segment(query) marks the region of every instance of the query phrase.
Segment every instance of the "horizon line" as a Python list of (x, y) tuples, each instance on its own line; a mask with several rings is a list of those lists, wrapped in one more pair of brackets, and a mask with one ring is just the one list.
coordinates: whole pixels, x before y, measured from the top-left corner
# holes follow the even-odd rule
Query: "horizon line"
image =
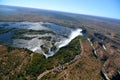
[(49, 9), (45, 9), (37, 7), (31, 7), (21, 6), (11, 5), (7, 5), (3, 4), (5, 5), (1, 4), (0, 5), (1, 6), (6, 6), (15, 7), (28, 8), (35, 9), (44, 10), (53, 11), (66, 13), (71, 14), (81, 15), (94, 17), (105, 18), (109, 19), (113, 19), (120, 20), (120, 18), (109, 17), (97, 15), (87, 14), (80, 13), (74, 12), (63, 11), (59, 10)]

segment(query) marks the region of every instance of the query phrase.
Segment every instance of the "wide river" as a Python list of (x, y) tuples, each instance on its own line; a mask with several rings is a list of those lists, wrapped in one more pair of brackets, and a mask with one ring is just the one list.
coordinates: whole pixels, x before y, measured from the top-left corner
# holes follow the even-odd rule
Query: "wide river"
[(73, 28), (61, 26), (53, 23), (45, 22), (0, 22), (0, 44), (3, 44), (17, 47), (22, 48), (26, 48), (34, 52), (42, 53), (43, 54), (47, 57), (52, 56), (61, 48), (67, 45), (75, 38), (80, 35), (82, 35), (82, 29), (78, 28)]

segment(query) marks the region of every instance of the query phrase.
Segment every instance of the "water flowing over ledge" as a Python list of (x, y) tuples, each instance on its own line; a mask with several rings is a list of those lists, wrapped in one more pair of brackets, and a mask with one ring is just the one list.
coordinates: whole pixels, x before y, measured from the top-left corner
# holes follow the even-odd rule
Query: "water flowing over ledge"
[(81, 31), (82, 33), (82, 29), (75, 29), (77, 30), (73, 30), (69, 36), (68, 39), (67, 39), (60, 41), (60, 45), (59, 43), (58, 48), (59, 48), (63, 47), (67, 45), (75, 38), (80, 35), (82, 35)]
[(49, 55), (44, 54), (46, 57), (47, 58), (54, 55), (59, 49), (68, 45), (72, 40), (78, 36), (82, 36), (83, 34), (82, 33), (82, 29), (78, 28), (80, 29), (73, 30), (70, 35), (69, 35), (67, 39), (63, 39), (59, 42), (58, 43), (56, 46), (56, 50), (52, 51), (51, 50), (50, 48), (49, 51), (48, 53), (51, 55)]
[[(82, 29), (78, 28), (74, 28), (66, 27), (52, 23), (46, 22), (0, 22), (0, 29), (4, 30), (2, 31), (8, 31), (1, 34), (0, 35), (0, 44), (4, 43), (5, 44), (16, 47), (22, 48), (26, 48), (34, 52), (41, 53), (47, 57), (45, 58), (52, 56), (61, 48), (67, 45), (75, 38), (80, 35), (82, 36)], [(8, 41), (9, 39), (9, 43), (7, 43)], [(7, 40), (6, 38), (7, 36)]]

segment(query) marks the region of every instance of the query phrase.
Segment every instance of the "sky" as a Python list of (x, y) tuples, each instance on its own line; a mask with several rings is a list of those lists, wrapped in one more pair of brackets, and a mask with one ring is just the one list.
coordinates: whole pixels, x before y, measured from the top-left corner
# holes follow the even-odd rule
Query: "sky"
[(43, 9), (54, 10), (68, 12), (82, 14), (84, 14), (98, 16), (113, 18), (120, 19), (120, 0), (0, 0), (0, 5), (5, 5), (18, 6), (27, 7), (38, 8)]

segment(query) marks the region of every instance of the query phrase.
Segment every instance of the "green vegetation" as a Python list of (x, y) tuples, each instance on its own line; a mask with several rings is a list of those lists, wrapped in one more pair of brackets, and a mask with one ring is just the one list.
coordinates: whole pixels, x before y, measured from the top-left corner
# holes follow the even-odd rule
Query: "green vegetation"
[(38, 30), (26, 29), (22, 29), (20, 30), (16, 30), (15, 33), (16, 35), (25, 34), (47, 34), (45, 33), (56, 34), (52, 31), (44, 30)]
[(30, 75), (36, 77), (37, 76), (44, 71), (51, 69), (55, 66), (58, 66), (59, 64), (63, 64), (68, 62), (72, 60), (75, 56), (76, 55), (80, 53), (80, 45), (79, 41), (80, 37), (78, 37), (74, 39), (69, 45), (65, 47), (60, 49), (54, 56), (50, 57), (47, 59), (42, 55), (37, 53), (34, 53), (30, 61), (26, 66), (24, 70), (26, 70), (25, 73), (26, 71), (26, 75)]
[(65, 79), (70, 80), (102, 80), (102, 77), (100, 75), (100, 70), (101, 68), (100, 61), (93, 56), (91, 52), (92, 50), (91, 46), (87, 43), (89, 43), (87, 39), (88, 38), (81, 37), (80, 39), (82, 43), (83, 47), (84, 46), (83, 50), (84, 48), (84, 54), (81, 55), (79, 59), (78, 59), (74, 62), (66, 66), (66, 68), (60, 71), (60, 69), (57, 73), (57, 71), (50, 72), (42, 77), (40, 80), (67, 80)]
[[(95, 36), (92, 36), (94, 32), (99, 32), (108, 37), (112, 40), (109, 41), (108, 39), (108, 41), (104, 40), (104, 44), (106, 42), (108, 50), (106, 51), (105, 52), (106, 55), (107, 51), (110, 56), (109, 55), (107, 62), (104, 66), (106, 66), (106, 71), (111, 75), (113, 75), (109, 72), (114, 72), (114, 69), (110, 69), (112, 68), (111, 64), (113, 65), (115, 64), (119, 66), (115, 69), (119, 69), (120, 66), (119, 65), (120, 61), (119, 51), (115, 51), (118, 49), (114, 49), (108, 46), (116, 45), (115, 46), (115, 48), (119, 47), (120, 42), (120, 38), (118, 34), (120, 33), (120, 22), (119, 20), (104, 18), (97, 17), (85, 15), (75, 14), (52, 11), (45, 10), (31, 9), (16, 7), (5, 6), (1, 6), (1, 9), (5, 9), (8, 8), (13, 9), (12, 13), (11, 15), (9, 10), (5, 12), (4, 10), (1, 11), (0, 16), (0, 21), (9, 21), (11, 22), (15, 21), (19, 21), (40, 22), (52, 22), (57, 24), (74, 28), (74, 27), (79, 28), (81, 27), (86, 29), (88, 31), (86, 35), (90, 38), (92, 42), (98, 41), (98, 38), (96, 41)], [(71, 47), (67, 47), (66, 45), (65, 49), (63, 48), (57, 53), (54, 56), (47, 59), (43, 58), (45, 57), (41, 55), (36, 53), (32, 55), (30, 51), (26, 52), (26, 49), (25, 51), (21, 51), (21, 49), (17, 49), (18, 51), (19, 52), (14, 52), (15, 49), (9, 50), (9, 51), (0, 46), (0, 80), (8, 80), (6, 79), (15, 80), (23, 80), (25, 79), (30, 80), (35, 80), (37, 75), (43, 71), (49, 68), (49, 64), (52, 68), (53, 65), (63, 64), (73, 58), (77, 53), (71, 50)], [(94, 61), (97, 59), (91, 59), (94, 57), (89, 56), (91, 52), (87, 47), (89, 43), (87, 43), (85, 48), (85, 50), (84, 50), (86, 54), (89, 54), (87, 58), (83, 57), (80, 62), (79, 65), (75, 66), (78, 68), (73, 68), (71, 72), (71, 79), (76, 80), (78, 79), (78, 77), (82, 79), (80, 80), (97, 80), (102, 78), (96, 77), (95, 76), (99, 74), (98, 72), (100, 71), (99, 68), (100, 62), (98, 61)], [(18, 34), (15, 35), (15, 38), (27, 32), (29, 33), (30, 34), (35, 34), (42, 33), (43, 35), (43, 32), (28, 32), (30, 31), (23, 32), (25, 31), (19, 33), (19, 31), (18, 30)], [(19, 69), (15, 67), (17, 65), (18, 68), (20, 61), (22, 65), (23, 62), (25, 62), (23, 67)], [(102, 56), (103, 55), (102, 48), (101, 48), (98, 54), (100, 56)], [(9, 31), (5, 30), (7, 31), (4, 31), (0, 29), (0, 33), (5, 33)], [(83, 65), (84, 69), (79, 69), (80, 64), (81, 65)], [(28, 58), (30, 58), (24, 61), (23, 57)], [(9, 66), (5, 71), (4, 66)], [(9, 55), (13, 55), (14, 60), (9, 57), (12, 57)], [(10, 26), (7, 24), (3, 24), (3, 26)], [(25, 54), (27, 55), (20, 56), (20, 54)], [(101, 47), (97, 45), (97, 49)], [(61, 80), (65, 79), (62, 76)], [(17, 58), (14, 58), (18, 54)], [(84, 64), (80, 63), (84, 61)], [(15, 71), (18, 69), (20, 71)], [(77, 73), (79, 75), (74, 75)], [(69, 49), (70, 49), (70, 51), (66, 50)], [(12, 66), (13, 66), (13, 68), (9, 67)], [(45, 67), (44, 69), (41, 67)], [(92, 71), (88, 71), (91, 70), (92, 68)], [(97, 70), (97, 73), (96, 72), (95, 70)], [(18, 58), (19, 56), (20, 58), (20, 59)], [(45, 62), (49, 61), (48, 62), (48, 63)], [(54, 62), (53, 63), (53, 64), (50, 63)], [(12, 61), (9, 60), (11, 59)], [(27, 70), (25, 69), (28, 68)], [(93, 72), (92, 74), (90, 73)], [(108, 27), (109, 25), (109, 29)], [(40, 61), (41, 59), (41, 63)], [(36, 71), (37, 69), (37, 73)], [(7, 76), (6, 74), (7, 72)]]
[(52, 40), (51, 39), (51, 36), (44, 36), (46, 37), (41, 37), (38, 39), (44, 39), (48, 41)]
[(0, 34), (6, 33), (14, 29), (14, 28), (9, 29), (5, 29), (2, 27), (0, 27)]
[[(14, 32), (12, 38), (17, 39), (22, 39), (29, 40), (35, 38), (33, 37), (25, 37), (24, 34), (34, 35), (35, 34), (50, 34), (48, 33), (52, 34), (56, 34), (54, 32), (45, 30), (32, 30), (24, 29), (20, 29), (18, 30), (14, 30)], [(51, 37), (42, 37), (40, 38), (38, 39), (45, 39), (50, 41)]]
[[(0, 53), (0, 65), (1, 63), (0, 68), (0, 80), (20, 80), (19, 74), (21, 74), (21, 71), (20, 70), (22, 69), (24, 62), (30, 61), (29, 60), (29, 54), (26, 52), (29, 52), (24, 50), (26, 49), (20, 49), (12, 47), (0, 46), (0, 50), (1, 48)], [(23, 80), (24, 76), (22, 79)], [(23, 72), (22, 74), (24, 74)]]
[[(8, 78), (12, 80), (23, 80), (27, 79), (31, 80), (35, 80), (39, 74), (47, 70), (49, 70), (60, 64), (64, 64), (72, 60), (76, 55), (80, 53), (81, 49), (80, 51), (80, 45), (79, 41), (80, 37), (78, 37), (73, 40), (72, 40), (70, 44), (65, 47), (60, 49), (54, 56), (50, 57), (47, 59), (41, 54), (37, 53), (33, 53), (30, 51), (26, 49), (21, 49), (9, 47), (4, 49), (4, 47), (0, 48), (4, 50), (0, 50), (0, 60), (1, 58), (0, 62), (1, 66), (0, 64), (0, 79), (2, 80), (6, 78)], [(6, 76), (8, 77), (5, 77)]]
[(48, 48), (43, 45), (41, 45), (41, 47), (44, 52), (48, 52)]
[(37, 53), (34, 53), (32, 58), (26, 67), (25, 71), (26, 69), (26, 74), (29, 75), (37, 76), (38, 74), (43, 72), (44, 71), (48, 68), (49, 69), (53, 68), (52, 67), (50, 63), (51, 62), (46, 63), (46, 58), (44, 56)]
[(19, 36), (14, 36), (11, 38), (15, 39), (19, 39), (30, 40), (36, 37), (26, 37), (21, 35)]
[(57, 57), (59, 61), (60, 64), (64, 64), (64, 63), (68, 62), (74, 58), (76, 54), (77, 55), (80, 54), (81, 50), (80, 49), (80, 45), (79, 41), (80, 37), (75, 38), (74, 40), (72, 40), (70, 44), (60, 49), (54, 56), (55, 57)]

